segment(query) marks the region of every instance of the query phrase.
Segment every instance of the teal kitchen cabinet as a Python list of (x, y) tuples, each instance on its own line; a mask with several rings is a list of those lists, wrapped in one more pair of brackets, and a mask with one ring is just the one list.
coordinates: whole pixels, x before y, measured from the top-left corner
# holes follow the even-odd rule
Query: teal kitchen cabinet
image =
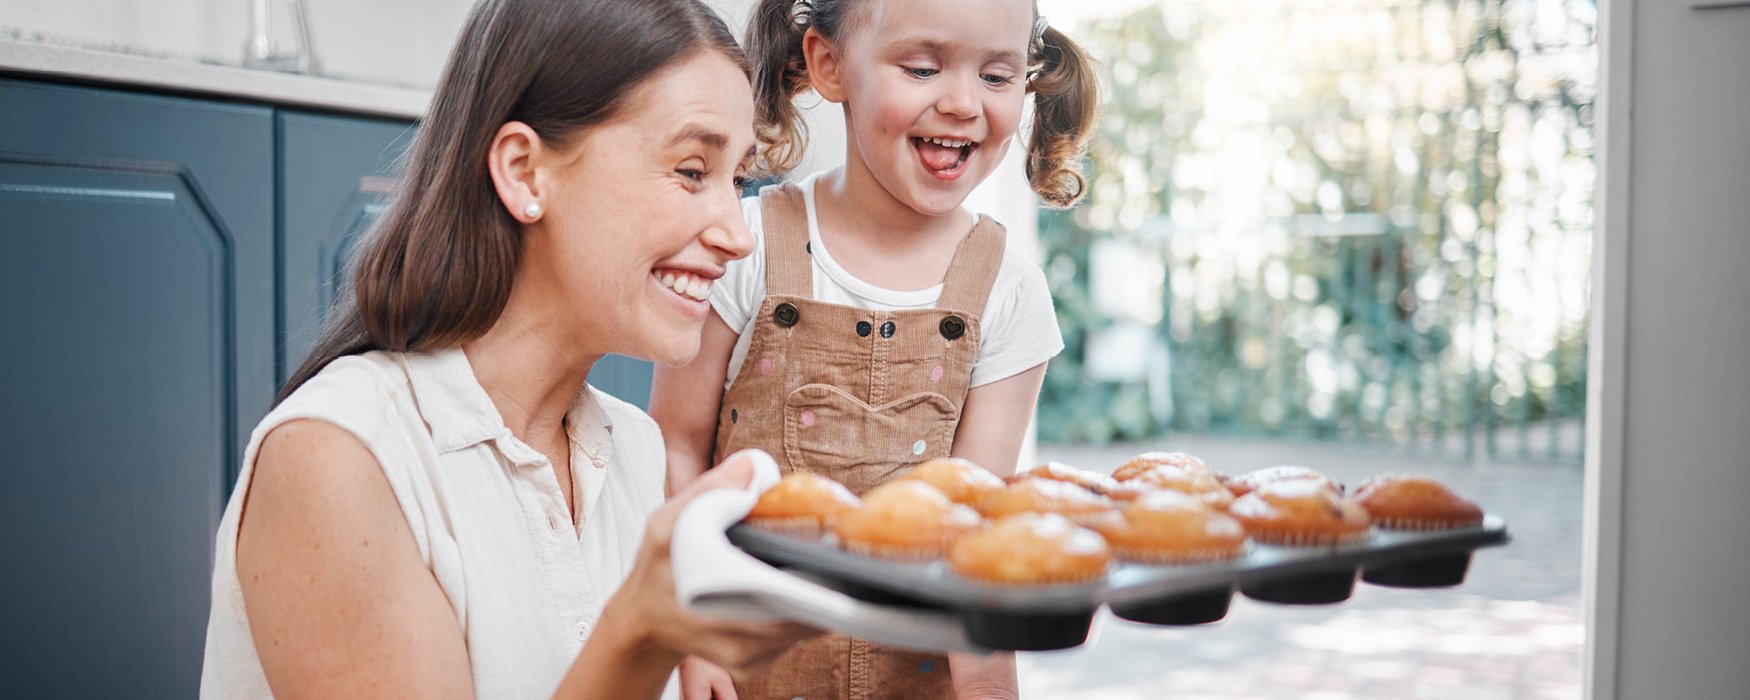
[(198, 687), (209, 601), (213, 538), (243, 442), (272, 397), (274, 364), (273, 111), (259, 106), (0, 79), (0, 341), (0, 424), (9, 455), (0, 465), (0, 570), (0, 596), (8, 613), (0, 638), (0, 658), (6, 659), (5, 694), (15, 697), (193, 697)]
[(347, 257), (357, 239), (375, 221), (387, 204), (398, 162), (414, 134), (411, 123), (282, 110), (276, 114), (278, 170), (282, 185), (279, 194), (279, 246), (278, 283), (281, 289), (276, 364), (276, 386), (303, 362), (341, 285)]

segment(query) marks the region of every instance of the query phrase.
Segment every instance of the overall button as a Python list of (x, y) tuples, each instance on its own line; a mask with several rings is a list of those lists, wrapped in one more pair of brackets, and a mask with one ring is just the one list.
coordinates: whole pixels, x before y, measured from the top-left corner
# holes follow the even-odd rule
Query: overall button
[(864, 337), (868, 337), (872, 331), (872, 326), (870, 322), (866, 321), (859, 321), (856, 326), (856, 331), (859, 336)]
[(799, 320), (799, 311), (793, 304), (786, 302), (776, 306), (773, 313), (774, 320), (781, 326), (786, 327), (793, 327)]
[(954, 340), (963, 336), (966, 329), (965, 321), (958, 316), (950, 314), (939, 323), (939, 330), (942, 336), (949, 340)]
[(888, 321), (883, 323), (880, 329), (880, 333), (883, 338), (891, 338), (894, 334), (896, 330), (896, 324), (892, 321)]

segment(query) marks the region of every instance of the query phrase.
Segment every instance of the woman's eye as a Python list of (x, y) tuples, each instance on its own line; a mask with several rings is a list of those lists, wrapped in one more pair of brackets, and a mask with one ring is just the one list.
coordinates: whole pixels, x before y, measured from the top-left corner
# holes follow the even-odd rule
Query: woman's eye
[(907, 67), (905, 69), (906, 73), (914, 77), (921, 78), (929, 78), (939, 73), (938, 69), (930, 68), (921, 68)]
[(683, 168), (677, 169), (677, 173), (694, 182), (701, 182), (705, 176), (705, 172), (701, 170)]

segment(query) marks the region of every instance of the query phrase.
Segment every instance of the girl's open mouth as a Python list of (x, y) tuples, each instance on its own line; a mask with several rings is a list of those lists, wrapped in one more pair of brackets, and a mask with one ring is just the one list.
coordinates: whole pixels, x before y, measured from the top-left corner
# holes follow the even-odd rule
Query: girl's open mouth
[(913, 137), (911, 141), (924, 167), (939, 177), (950, 179), (957, 177), (973, 151), (979, 145), (971, 140), (940, 137)]

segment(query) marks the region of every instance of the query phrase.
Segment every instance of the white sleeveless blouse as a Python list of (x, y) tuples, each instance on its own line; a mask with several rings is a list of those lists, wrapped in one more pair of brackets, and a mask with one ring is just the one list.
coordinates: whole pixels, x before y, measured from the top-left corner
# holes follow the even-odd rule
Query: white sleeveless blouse
[(665, 453), (658, 426), (640, 409), (591, 388), (583, 390), (568, 415), (575, 501), (582, 526), (573, 528), (560, 488), (545, 457), (509, 433), (460, 348), (424, 353), (375, 352), (336, 360), (267, 415), (251, 434), (237, 484), (219, 527), (201, 694), (203, 698), (271, 698), (252, 639), (235, 566), (239, 517), (262, 438), (276, 426), (295, 419), (320, 419), (350, 432), (378, 459), (422, 556), (446, 594), (465, 637), (476, 698), (546, 698), (552, 694), (589, 635), (606, 602), (632, 567), (648, 516), (664, 501)]

